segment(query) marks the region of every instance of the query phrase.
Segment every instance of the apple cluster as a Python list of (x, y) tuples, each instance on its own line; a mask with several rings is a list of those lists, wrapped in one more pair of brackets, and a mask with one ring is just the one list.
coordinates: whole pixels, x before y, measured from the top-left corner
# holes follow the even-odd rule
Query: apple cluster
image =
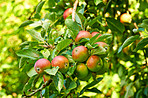
[[(101, 74), (105, 72), (105, 69), (104, 62), (101, 57), (100, 57), (97, 55), (91, 55), (89, 51), (91, 51), (91, 49), (89, 49), (85, 46), (79, 43), (83, 38), (87, 38), (92, 39), (90, 38), (94, 37), (97, 33), (98, 35), (97, 39), (102, 35), (98, 33), (100, 32), (93, 32), (91, 33), (87, 31), (79, 31), (79, 32), (76, 37), (74, 41), (75, 41), (76, 46), (72, 51), (72, 57), (73, 59), (76, 63), (75, 75), (78, 79), (86, 81), (87, 80), (91, 77), (92, 73)], [(45, 69), (49, 69), (53, 67), (59, 67), (59, 71), (64, 74), (67, 72), (70, 66), (69, 59), (62, 55), (57, 55), (59, 56), (54, 57), (51, 62), (48, 60), (43, 58), (36, 61), (35, 66), (34, 64), (35, 71), (39, 74), (43, 73)], [(69, 8), (64, 12), (63, 17), (65, 19), (71, 14), (73, 9), (71, 8)], [(104, 42), (96, 42), (97, 47), (102, 47), (104, 48), (109, 47), (107, 46), (109, 45)], [(50, 77), (49, 75), (43, 74), (43, 81), (46, 82)]]

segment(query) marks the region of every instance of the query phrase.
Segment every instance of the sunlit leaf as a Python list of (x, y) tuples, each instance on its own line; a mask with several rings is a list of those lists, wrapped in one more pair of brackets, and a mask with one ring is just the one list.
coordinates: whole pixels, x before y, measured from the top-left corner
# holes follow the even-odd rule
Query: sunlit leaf
[(94, 0), (95, 5), (97, 5), (101, 3), (102, 2), (104, 1), (101, 0)]
[(58, 71), (59, 67), (58, 66), (56, 67), (51, 68), (53, 69), (48, 69), (44, 70), (47, 74), (52, 75), (56, 75), (56, 74)]
[(41, 10), (45, 2), (46, 1), (43, 1), (39, 2), (39, 3), (36, 8), (36, 13), (40, 13)]
[(65, 22), (66, 26), (70, 29), (72, 33), (70, 33), (73, 38), (74, 39), (75, 39), (79, 31), (79, 27), (77, 23), (72, 20), (73, 19), (66, 18)]
[(44, 41), (44, 40), (41, 35), (40, 33), (33, 29), (30, 29), (26, 31), (34, 38), (39, 41)]
[(67, 39), (63, 40), (59, 43), (58, 44), (56, 47), (57, 54), (62, 50), (72, 43), (72, 40), (70, 39)]
[(136, 36), (132, 36), (126, 39), (122, 45), (123, 46), (120, 46), (119, 50), (118, 48), (118, 52), (119, 54), (122, 50), (123, 49), (133, 42), (140, 37), (138, 36), (140, 35), (134, 35)]
[(24, 57), (29, 58), (35, 60), (41, 58), (43, 58), (43, 56), (40, 52), (33, 49), (22, 49), (24, 50), (20, 50), (16, 52), (17, 55), (21, 57)]
[(59, 93), (63, 87), (64, 83), (64, 78), (61, 72), (59, 72), (55, 74), (57, 75), (53, 77), (53, 79), (55, 86)]
[(31, 77), (35, 75), (37, 75), (37, 73), (34, 68), (34, 67), (30, 69), (31, 70), (27, 72), (27, 74), (30, 78)]

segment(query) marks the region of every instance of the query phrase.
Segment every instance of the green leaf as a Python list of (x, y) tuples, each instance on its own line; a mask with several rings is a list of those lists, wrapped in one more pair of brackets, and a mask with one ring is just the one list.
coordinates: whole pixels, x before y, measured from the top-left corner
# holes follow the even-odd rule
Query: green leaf
[(90, 88), (92, 89), (87, 89), (84, 91), (88, 92), (86, 91), (90, 92), (93, 92), (99, 94), (103, 93), (102, 92), (96, 88)]
[(97, 37), (101, 34), (96, 34), (95, 36), (90, 39), (90, 44), (92, 45), (97, 42), (104, 41), (104, 39), (105, 39), (112, 36), (112, 34), (110, 34), (104, 33), (106, 34), (102, 34), (97, 40)]
[(147, 86), (144, 90), (144, 93), (147, 97), (148, 95), (148, 88)]
[(31, 77), (35, 75), (37, 75), (37, 73), (34, 68), (34, 67), (30, 69), (31, 70), (27, 72), (27, 74), (30, 78)]
[(44, 41), (44, 39), (42, 38), (40, 33), (33, 29), (27, 30), (27, 32), (34, 38), (39, 41)]
[(71, 90), (76, 88), (77, 86), (76, 82), (75, 81), (71, 81), (69, 86), (67, 90), (66, 89), (66, 94), (68, 94)]
[(53, 69), (48, 69), (44, 70), (47, 74), (52, 75), (56, 75), (57, 71), (58, 73), (59, 66), (55, 67), (51, 68)]
[(65, 22), (66, 26), (73, 32), (70, 32), (71, 37), (74, 39), (75, 39), (79, 31), (79, 27), (77, 23), (72, 20), (73, 19), (66, 18)]
[(106, 52), (108, 52), (106, 48), (100, 47), (96, 48), (91, 50), (91, 55), (104, 55), (108, 53)]
[(71, 63), (75, 63), (75, 62), (72, 57), (71, 55), (66, 55), (66, 57), (67, 57), (69, 62)]
[(96, 17), (87, 24), (90, 26), (90, 27), (99, 20), (103, 19), (102, 18), (102, 16), (98, 16)]
[(145, 30), (148, 30), (148, 19), (144, 19), (140, 25), (137, 26), (140, 27), (147, 29)]
[(134, 35), (136, 36), (132, 36), (126, 39), (122, 45), (123, 46), (120, 46), (119, 50), (118, 48), (118, 52), (119, 54), (122, 50), (122, 49), (126, 47), (140, 37), (138, 36), (140, 35)]
[(95, 85), (100, 82), (103, 78), (101, 77), (97, 79), (88, 84), (80, 91), (80, 95), (84, 93), (84, 91), (90, 87), (91, 87)]
[(34, 21), (28, 20), (24, 22), (19, 26), (19, 28), (24, 27), (35, 22), (32, 22)]
[(129, 84), (128, 85), (126, 88), (126, 92), (124, 98), (128, 98), (133, 96), (134, 95), (134, 91), (132, 87), (133, 83), (132, 82)]
[(33, 83), (37, 76), (38, 77), (37, 75), (36, 75), (32, 77), (31, 77), (28, 81), (23, 88), (23, 92), (27, 92), (30, 88), (31, 89)]
[(101, 0), (94, 0), (95, 5), (97, 5), (101, 3), (102, 2), (104, 1)]
[(36, 8), (36, 13), (40, 13), (41, 10), (45, 2), (46, 1), (43, 1), (39, 2), (39, 3)]
[(56, 47), (56, 53), (57, 51), (56, 55), (57, 54), (62, 50), (72, 43), (72, 40), (70, 39), (66, 39), (64, 40), (63, 40), (59, 43), (58, 43)]
[(67, 73), (69, 76), (73, 75), (74, 72), (76, 68), (76, 64), (72, 65), (74, 66), (69, 67), (68, 71), (67, 72)]
[(16, 52), (17, 55), (23, 57), (29, 58), (35, 60), (41, 58), (43, 58), (43, 56), (40, 52), (33, 49), (22, 49), (24, 50), (20, 50)]
[(23, 57), (21, 57), (19, 63), (19, 68), (22, 68), (24, 65), (27, 59)]
[(125, 31), (125, 27), (124, 26), (120, 21), (116, 20), (113, 18), (107, 18), (106, 21), (107, 19), (107, 23), (109, 27), (112, 31), (115, 31), (123, 33)]
[(137, 50), (141, 49), (148, 44), (148, 38), (145, 38), (141, 40), (137, 45), (135, 50), (137, 51)]
[(81, 14), (80, 13), (76, 13), (75, 19), (77, 20), (75, 21), (81, 25), (81, 29), (84, 30), (84, 24), (86, 21), (85, 17)]
[(55, 86), (59, 93), (60, 93), (61, 89), (63, 88), (64, 82), (64, 78), (61, 72), (56, 73), (56, 76), (53, 77), (53, 79)]

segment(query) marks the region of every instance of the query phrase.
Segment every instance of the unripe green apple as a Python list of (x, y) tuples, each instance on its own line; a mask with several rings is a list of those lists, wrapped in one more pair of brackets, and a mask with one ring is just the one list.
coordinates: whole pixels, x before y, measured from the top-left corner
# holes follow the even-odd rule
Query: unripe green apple
[(93, 36), (87, 31), (79, 31), (78, 35), (76, 36), (75, 41), (77, 43), (83, 38), (91, 38)]
[(63, 14), (64, 21), (70, 14), (71, 16), (73, 9), (73, 8), (69, 8), (65, 10)]
[(103, 66), (100, 70), (96, 72), (97, 75), (101, 75), (105, 73), (105, 71), (106, 73), (109, 68), (109, 64), (108, 61), (104, 60), (103, 62)]
[(87, 66), (83, 63), (79, 63), (76, 68), (76, 74), (79, 79), (83, 79), (84, 78), (88, 75), (88, 71)]
[(86, 77), (79, 79), (82, 81), (88, 81), (91, 77), (92, 75), (92, 71), (91, 73), (88, 69), (88, 75)]
[(53, 67), (52, 66), (49, 60), (43, 58), (38, 60), (37, 60), (34, 66), (35, 71), (39, 74), (43, 72), (45, 69), (49, 68)]
[(128, 13), (123, 13), (120, 17), (120, 22), (123, 23), (131, 23), (132, 20), (132, 16)]
[(72, 57), (75, 61), (79, 62), (83, 62), (86, 61), (89, 55), (88, 50), (85, 46), (79, 46), (75, 48), (74, 48), (72, 52)]
[[(91, 33), (92, 37), (96, 35), (97, 34), (99, 34), (99, 32), (93, 32)], [(97, 39), (101, 36), (101, 35), (102, 34), (98, 35)]]
[(44, 74), (43, 77), (43, 81), (45, 82), (49, 80), (50, 79), (50, 75), (48, 75)]
[(57, 57), (53, 58), (52, 62), (52, 66), (55, 67), (59, 66), (59, 70), (63, 73), (67, 72), (67, 71), (69, 67), (69, 62), (67, 58), (63, 56), (55, 56)]
[(90, 71), (95, 72), (99, 71), (101, 69), (103, 65), (102, 59), (98, 56), (94, 55), (93, 55), (89, 57), (86, 63), (87, 66)]

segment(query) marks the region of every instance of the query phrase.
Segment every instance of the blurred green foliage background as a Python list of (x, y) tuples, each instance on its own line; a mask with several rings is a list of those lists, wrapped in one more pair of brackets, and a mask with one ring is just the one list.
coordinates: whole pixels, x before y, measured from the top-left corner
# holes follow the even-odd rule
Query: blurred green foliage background
[(40, 1), (36, 0), (0, 0), (0, 98), (3, 96), (4, 98), (9, 95), (9, 96), (17, 97), (17, 95), (22, 93), (22, 89), (24, 85), (28, 79), (28, 76), (23, 72), (21, 72), (18, 66), (19, 62), (19, 60), (15, 53), (19, 48), (19, 45), (24, 41), (29, 40), (27, 41), (31, 40), (31, 38), (29, 34), (25, 31), (22, 29), (18, 29), (19, 25), (28, 18), (31, 13), (32, 13), (34, 8), (37, 4)]
[[(18, 29), (21, 23), (28, 19), (28, 17), (29, 17), (40, 0), (0, 0), (0, 98), (12, 97), (16, 97), (16, 98), (21, 96), (23, 87), (28, 80), (29, 77), (23, 72), (19, 69), (19, 59), (15, 53), (18, 49), (19, 51), (19, 46), (22, 42), (27, 41), (31, 41), (32, 37), (23, 29), (25, 28)], [(127, 89), (132, 87), (131, 86), (131, 82), (135, 76), (131, 76), (128, 81), (127, 84), (125, 79), (121, 79), (123, 78), (123, 74), (125, 74), (125, 78), (128, 75), (127, 70), (130, 66), (134, 64), (125, 57), (131, 54), (128, 53), (123, 55), (124, 58), (121, 57), (116, 69), (110, 75), (106, 74), (105, 73), (103, 81), (98, 84), (98, 89), (99, 89), (106, 95), (97, 95), (89, 92), (90, 96), (98, 96), (98, 98), (106, 96), (116, 96), (116, 98), (119, 98), (122, 93), (124, 94), (128, 94), (132, 96), (135, 91), (135, 87), (133, 87), (132, 91), (129, 89), (129, 91), (125, 93), (127, 87)], [(147, 0), (129, 0), (129, 9), (133, 18), (133, 22), (136, 22), (137, 24), (141, 23), (143, 19), (148, 18), (148, 6), (146, 9), (147, 3), (144, 2)], [(142, 65), (144, 55), (143, 57), (142, 51), (139, 51), (139, 55), (137, 56), (140, 56), (139, 65)], [(118, 42), (119, 40), (123, 40), (119, 35), (116, 39), (119, 44), (119, 45), (123, 44)], [(140, 88), (140, 83), (138, 79), (135, 83), (137, 83), (138, 89)], [(126, 10), (123, 4), (123, 10), (120, 9), (120, 12), (126, 12)], [(90, 11), (90, 16), (91, 14), (93, 18), (94, 13)], [(84, 86), (88, 83), (85, 82), (81, 82)], [(123, 3), (127, 0), (118, 0)], [(124, 85), (121, 87), (120, 83), (124, 84), (125, 83), (125, 87)], [(90, 5), (92, 4), (91, 1), (87, 3)], [(83, 94), (88, 96), (88, 93)], [(132, 54), (130, 58), (134, 59), (132, 56)], [(117, 47), (113, 47), (117, 50)], [(117, 0), (115, 0), (116, 3)], [(88, 1), (90, 0), (85, 0)], [(111, 5), (114, 6), (116, 5)]]

